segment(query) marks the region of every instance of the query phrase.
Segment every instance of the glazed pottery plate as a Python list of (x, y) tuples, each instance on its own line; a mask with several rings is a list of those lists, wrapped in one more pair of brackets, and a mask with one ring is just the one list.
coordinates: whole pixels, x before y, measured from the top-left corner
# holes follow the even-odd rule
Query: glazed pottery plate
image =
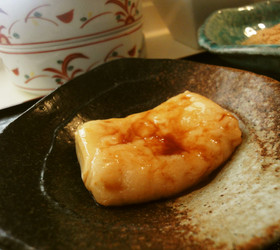
[[(0, 135), (0, 248), (7, 249), (201, 249), (252, 249), (256, 247), (268, 247), (280, 239), (280, 117), (279, 113), (280, 101), (280, 84), (274, 80), (243, 71), (180, 60), (122, 59), (105, 64), (69, 82), (41, 100), (9, 125)], [(232, 112), (238, 117), (243, 134), (243, 141), (229, 161), (221, 167), (203, 183), (177, 196), (169, 199), (138, 205), (110, 208), (97, 205), (89, 192), (85, 189), (80, 176), (80, 171), (75, 152), (73, 135), (78, 125), (92, 119), (104, 119), (114, 117), (122, 117), (152, 108), (184, 90), (188, 90), (199, 93), (211, 99)]]
[(219, 10), (211, 14), (200, 28), (198, 32), (198, 39), (199, 45), (210, 52), (219, 54), (223, 58), (229, 62), (230, 62), (234, 65), (248, 69), (258, 69), (264, 72), (278, 72), (279, 66), (280, 44), (275, 44), (271, 45), (267, 44), (243, 45), (241, 43), (260, 29), (268, 28), (280, 23), (280, 1), (264, 1), (237, 8), (229, 8)]

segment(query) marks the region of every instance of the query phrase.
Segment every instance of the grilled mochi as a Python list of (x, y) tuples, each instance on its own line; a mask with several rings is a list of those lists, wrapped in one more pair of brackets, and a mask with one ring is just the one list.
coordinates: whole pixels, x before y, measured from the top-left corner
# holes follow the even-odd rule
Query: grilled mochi
[(124, 118), (115, 118), (104, 120), (95, 120), (86, 122), (78, 128), (75, 136), (77, 157), (80, 165), (82, 179), (86, 188), (90, 191), (97, 202), (105, 206), (114, 206), (146, 202), (175, 195), (199, 182), (229, 158), (235, 149), (242, 141), (238, 120), (229, 112), (207, 98), (191, 92), (187, 91), (171, 98), (153, 109), (144, 112), (133, 114)]

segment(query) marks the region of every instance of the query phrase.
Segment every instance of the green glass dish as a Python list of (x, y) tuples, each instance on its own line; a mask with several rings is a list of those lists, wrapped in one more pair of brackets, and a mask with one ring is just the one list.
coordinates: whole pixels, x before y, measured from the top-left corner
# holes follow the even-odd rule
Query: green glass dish
[(279, 72), (280, 66), (280, 44), (268, 44), (242, 45), (242, 42), (252, 34), (261, 29), (271, 27), (279, 23), (280, 23), (280, 1), (266, 1), (262, 2), (259, 2), (249, 5), (236, 8), (229, 8), (216, 11), (208, 17), (198, 31), (198, 41), (200, 46), (208, 51), (218, 54), (233, 66), (245, 69), (258, 70), (262, 72)]

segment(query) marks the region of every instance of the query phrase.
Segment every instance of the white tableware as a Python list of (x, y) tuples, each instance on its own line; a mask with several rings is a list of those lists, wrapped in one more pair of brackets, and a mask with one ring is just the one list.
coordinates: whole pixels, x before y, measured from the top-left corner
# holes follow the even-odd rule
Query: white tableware
[(13, 83), (19, 88), (31, 93), (44, 95), (77, 76), (87, 72), (100, 64), (105, 63), (111, 60), (127, 57), (140, 57), (144, 42), (142, 31), (142, 23), (138, 23), (138, 25), (134, 25), (122, 31), (107, 36), (95, 37), (86, 41), (82, 40), (73, 43), (63, 44), (58, 44), (51, 46), (35, 48), (32, 45), (28, 46), (0, 46), (0, 55), (2, 58), (6, 69)]
[(141, 0), (83, 0), (79, 1), (75, 0), (3, 0), (0, 4), (0, 56), (11, 79), (15, 86), (25, 91), (38, 95), (44, 95), (77, 76), (87, 72), (100, 64), (116, 59), (126, 57), (138, 57), (142, 54), (144, 43), (142, 31), (143, 20)]
[(81, 38), (86, 38), (98, 35), (107, 34), (125, 27), (139, 21), (142, 17), (142, 9), (141, 0), (85, 0), (35, 0), (2, 0), (0, 3), (0, 44), (20, 45), (35, 44), (47, 44), (60, 41), (69, 42), (74, 39)]

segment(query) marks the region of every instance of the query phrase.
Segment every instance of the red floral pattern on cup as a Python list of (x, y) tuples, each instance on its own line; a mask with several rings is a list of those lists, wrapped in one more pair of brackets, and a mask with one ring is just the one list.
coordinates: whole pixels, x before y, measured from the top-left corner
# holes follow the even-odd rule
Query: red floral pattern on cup
[(52, 68), (50, 67), (43, 69), (43, 71), (47, 71), (55, 74), (51, 77), (55, 79), (58, 84), (61, 84), (74, 78), (78, 74), (83, 72), (83, 70), (79, 68), (74, 69), (74, 67), (70, 65), (71, 61), (78, 58), (83, 58), (87, 59), (89, 58), (81, 53), (76, 53), (68, 55), (64, 60), (60, 60), (56, 63), (61, 64), (61, 69)]
[(55, 16), (61, 21), (65, 23), (71, 23), (72, 19), (73, 21), (74, 9), (73, 9), (69, 11), (60, 15)]
[[(92, 63), (85, 69), (78, 68), (74, 68), (71, 64), (72, 61), (76, 59), (84, 59), (89, 60), (89, 57), (81, 53), (74, 53), (67, 56), (62, 60), (58, 60), (57, 63), (58, 66), (60, 65), (60, 67), (50, 67), (45, 68), (41, 71), (52, 73), (51, 75), (47, 74), (43, 74), (37, 75), (30, 77), (29, 75), (25, 74), (26, 81), (24, 82), (27, 84), (33, 80), (42, 77), (48, 77), (54, 79), (58, 85), (61, 85), (70, 80), (71, 80), (80, 74), (84, 73), (89, 71), (98, 65), (115, 59), (129, 57), (134, 57), (136, 52), (136, 45), (129, 49), (125, 55), (118, 52), (118, 49), (124, 45), (120, 44), (108, 51), (103, 60)], [(19, 68), (13, 70), (13, 73), (19, 77)]]
[(58, 26), (58, 23), (46, 17), (43, 17), (41, 13), (37, 10), (44, 7), (49, 7), (52, 5), (48, 4), (44, 4), (46, 5), (40, 5), (30, 10), (26, 16), (24, 20), (25, 24), (26, 23), (31, 19), (31, 20), (33, 19), (42, 20), (53, 24), (57, 26)]
[(127, 0), (124, 1), (124, 2), (120, 0), (109, 0), (105, 3), (108, 4), (115, 4), (119, 6), (121, 10), (115, 13), (116, 18), (118, 22), (123, 22), (127, 25), (132, 23), (135, 22), (135, 15), (136, 17), (139, 13), (138, 12), (138, 5), (139, 1), (135, 2), (137, 3)]
[[(98, 13), (94, 12), (94, 4), (92, 10), (87, 10), (87, 15), (80, 16), (81, 14), (78, 9), (71, 8), (71, 6), (62, 13), (53, 13), (55, 10), (54, 6), (50, 4), (33, 5), (30, 9), (25, 10), (26, 16), (16, 17), (9, 13), (10, 9), (6, 10), (1, 7), (0, 10), (0, 45), (25, 45), (51, 43), (65, 41), (103, 34), (110, 32), (131, 24), (142, 19), (140, 11), (140, 4), (141, 0), (104, 0), (104, 7)], [(6, 21), (2, 23), (1, 17), (5, 17)], [(34, 36), (33, 38), (29, 38), (28, 34)], [(43, 32), (47, 28), (49, 32)], [(85, 28), (90, 25), (86, 31)], [(76, 29), (76, 33), (72, 31)], [(104, 23), (107, 24), (103, 27)]]

